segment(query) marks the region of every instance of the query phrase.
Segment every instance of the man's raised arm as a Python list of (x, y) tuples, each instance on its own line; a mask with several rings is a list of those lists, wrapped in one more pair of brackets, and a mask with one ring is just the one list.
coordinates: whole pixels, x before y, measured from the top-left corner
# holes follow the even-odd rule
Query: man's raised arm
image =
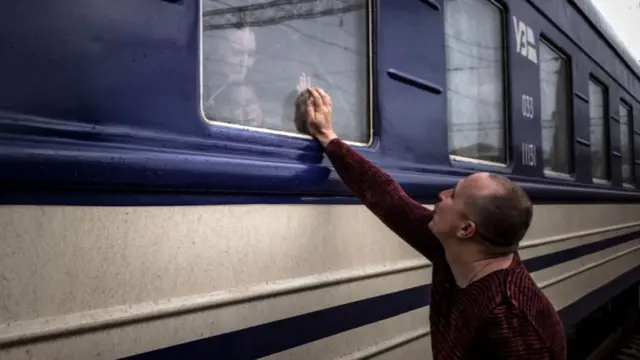
[(339, 176), (356, 197), (388, 227), (415, 249), (433, 262), (444, 258), (442, 246), (430, 230), (428, 225), (434, 215), (431, 211), (409, 197), (400, 186), (391, 176), (362, 156), (356, 151), (339, 139), (332, 129), (332, 106), (330, 97), (323, 91), (317, 88), (311, 88), (301, 95), (297, 103), (297, 121), (305, 121), (307, 131), (323, 145), (325, 151)]

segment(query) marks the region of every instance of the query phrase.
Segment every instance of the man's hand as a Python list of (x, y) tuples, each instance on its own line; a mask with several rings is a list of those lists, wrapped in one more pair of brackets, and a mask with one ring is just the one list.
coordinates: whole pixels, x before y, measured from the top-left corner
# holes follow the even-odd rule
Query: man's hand
[(296, 103), (296, 121), (302, 123), (307, 133), (315, 138), (324, 146), (337, 137), (332, 128), (332, 106), (331, 99), (321, 88), (310, 88), (300, 94)]

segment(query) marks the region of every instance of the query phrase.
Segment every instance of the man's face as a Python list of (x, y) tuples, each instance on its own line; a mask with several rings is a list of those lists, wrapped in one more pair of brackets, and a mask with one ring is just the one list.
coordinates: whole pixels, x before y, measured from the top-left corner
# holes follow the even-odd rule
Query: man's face
[(477, 173), (459, 181), (454, 188), (442, 191), (439, 196), (440, 200), (434, 207), (434, 216), (429, 226), (433, 233), (442, 241), (455, 238), (469, 238), (474, 236), (476, 230), (475, 223), (466, 218), (464, 206), (466, 199), (475, 196), (479, 196), (491, 190), (494, 186), (489, 178), (487, 173)]

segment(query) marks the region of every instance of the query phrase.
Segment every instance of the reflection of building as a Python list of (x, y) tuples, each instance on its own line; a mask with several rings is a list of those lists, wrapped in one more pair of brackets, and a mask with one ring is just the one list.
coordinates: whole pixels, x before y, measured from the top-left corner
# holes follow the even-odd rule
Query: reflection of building
[(572, 169), (572, 158), (571, 153), (573, 148), (569, 140), (571, 137), (571, 120), (567, 112), (567, 108), (564, 94), (561, 89), (557, 89), (558, 100), (555, 105), (557, 110), (552, 112), (553, 132), (552, 138), (553, 142), (549, 150), (545, 151), (544, 158), (545, 169), (561, 173), (571, 173)]
[(452, 152), (453, 155), (462, 157), (478, 159), (491, 162), (502, 163), (505, 161), (504, 156), (504, 152), (499, 148), (493, 145), (485, 143), (480, 142), (468, 146), (455, 149)]
[(602, 179), (606, 179), (609, 173), (608, 164), (607, 158), (601, 149), (595, 149), (591, 151), (591, 163), (592, 173), (593, 177)]
[(367, 3), (362, 0), (321, 1), (315, 0), (300, 0), (287, 2), (279, 0), (273, 0), (268, 2), (239, 6), (235, 6), (219, 9), (205, 10), (203, 14), (203, 26), (205, 30), (272, 25), (298, 19), (316, 18), (324, 16), (340, 14), (365, 9)]

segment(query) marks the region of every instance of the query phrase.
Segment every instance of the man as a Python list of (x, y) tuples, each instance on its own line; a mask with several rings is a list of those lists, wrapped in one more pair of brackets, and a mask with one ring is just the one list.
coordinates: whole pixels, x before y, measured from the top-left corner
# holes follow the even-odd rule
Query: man
[(532, 206), (525, 192), (518, 186), (503, 176), (479, 172), (458, 182), (454, 189), (443, 191), (433, 211), (412, 200), (390, 176), (367, 160), (339, 139), (332, 129), (332, 106), (330, 97), (319, 88), (310, 88), (298, 98), (296, 120), (305, 124), (308, 133), (320, 142), (338, 174), (355, 195), (393, 231), (433, 263), (430, 314), (431, 337), (434, 359), (485, 359), (489, 360), (518, 359), (538, 359), (561, 360), (566, 358), (566, 343), (563, 325), (552, 305), (532, 279), (522, 264), (517, 253), (518, 244), (525, 234), (532, 220)]

